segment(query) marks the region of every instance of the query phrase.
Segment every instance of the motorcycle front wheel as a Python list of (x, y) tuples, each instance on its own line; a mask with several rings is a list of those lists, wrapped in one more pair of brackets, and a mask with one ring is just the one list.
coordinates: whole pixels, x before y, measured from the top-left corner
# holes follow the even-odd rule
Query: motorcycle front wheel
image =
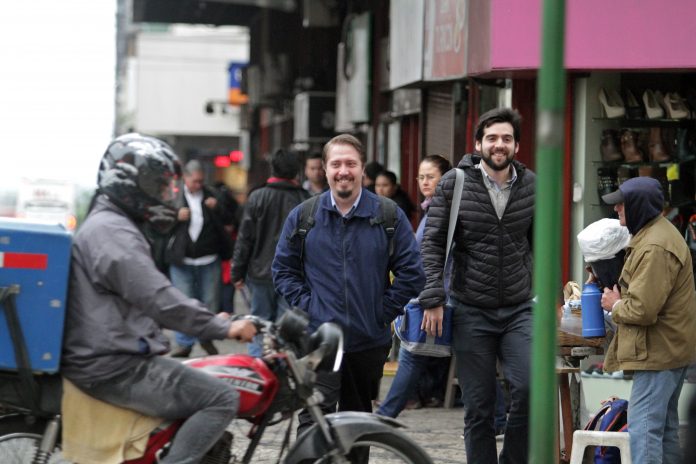
[[(408, 437), (402, 434), (392, 433), (375, 433), (373, 434), (365, 435), (356, 440), (350, 450), (349, 455), (344, 458), (351, 462), (367, 462), (355, 457), (366, 454), (369, 448), (369, 464), (432, 464), (433, 462), (429, 456), (421, 447)], [(330, 464), (339, 461), (331, 456), (326, 456), (314, 462), (314, 464)]]
[(30, 433), (12, 433), (0, 437), (0, 463), (5, 464), (29, 464), (33, 463), (60, 464), (70, 464), (70, 462), (63, 459), (58, 447), (48, 456), (38, 456), (37, 454), (41, 441), (41, 435)]

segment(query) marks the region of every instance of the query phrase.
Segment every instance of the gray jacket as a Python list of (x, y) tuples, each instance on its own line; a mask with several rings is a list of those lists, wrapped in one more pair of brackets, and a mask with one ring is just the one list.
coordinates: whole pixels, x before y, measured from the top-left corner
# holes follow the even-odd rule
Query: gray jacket
[(104, 380), (127, 371), (138, 359), (165, 353), (169, 348), (168, 340), (160, 328), (171, 329), (206, 339), (221, 339), (227, 336), (230, 322), (216, 317), (199, 302), (184, 295), (157, 269), (151, 256), (149, 243), (137, 226), (117, 207), (102, 195), (74, 238), (72, 250), (70, 289), (66, 317), (61, 371), (64, 376), (78, 384)]

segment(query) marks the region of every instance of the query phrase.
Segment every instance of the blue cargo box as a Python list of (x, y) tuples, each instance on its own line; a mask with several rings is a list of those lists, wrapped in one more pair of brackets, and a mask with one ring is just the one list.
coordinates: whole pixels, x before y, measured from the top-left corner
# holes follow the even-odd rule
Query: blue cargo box
[[(0, 287), (18, 286), (18, 292), (15, 297), (15, 305), (27, 348), (32, 370), (38, 372), (56, 373), (59, 369), (66, 305), (70, 264), (71, 235), (62, 226), (31, 223), (17, 220), (0, 218)], [(16, 370), (17, 366), (12, 340), (7, 321), (5, 310), (0, 307), (0, 370)]]

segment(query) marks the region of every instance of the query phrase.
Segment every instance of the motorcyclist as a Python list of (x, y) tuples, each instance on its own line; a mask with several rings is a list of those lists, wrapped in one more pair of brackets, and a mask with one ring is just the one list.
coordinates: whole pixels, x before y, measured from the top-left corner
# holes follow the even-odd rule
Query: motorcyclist
[(205, 339), (234, 338), (249, 342), (257, 331), (249, 320), (233, 321), (207, 311), (199, 301), (186, 297), (157, 269), (153, 256), (152, 241), (164, 238), (176, 221), (177, 182), (181, 169), (176, 155), (169, 145), (153, 137), (132, 133), (115, 138), (109, 145), (101, 161), (98, 178), (98, 189), (90, 212), (73, 239), (69, 300), (67, 308), (61, 373), (69, 380), (86, 393), (100, 400), (145, 414), (171, 420), (187, 418), (162, 463), (198, 463), (210, 447), (217, 441), (237, 412), (239, 395), (235, 389), (218, 378), (190, 368), (173, 359), (161, 356), (169, 350), (169, 341), (160, 328), (171, 329)]

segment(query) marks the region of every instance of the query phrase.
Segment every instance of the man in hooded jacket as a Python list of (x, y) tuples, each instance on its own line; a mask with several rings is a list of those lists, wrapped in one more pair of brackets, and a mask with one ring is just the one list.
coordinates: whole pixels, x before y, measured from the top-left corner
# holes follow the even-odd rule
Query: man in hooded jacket
[(610, 312), (618, 329), (608, 349), (603, 369), (610, 372), (620, 370), (634, 371), (628, 414), (628, 429), (633, 463), (667, 463), (680, 462), (681, 456), (678, 433), (679, 422), (677, 405), (688, 366), (693, 360), (696, 348), (696, 297), (690, 252), (680, 232), (661, 214), (664, 200), (661, 184), (655, 178), (637, 177), (624, 182), (618, 190), (602, 197), (607, 204), (613, 205), (621, 224), (627, 227), (632, 236), (626, 251), (625, 263), (617, 285), (612, 289), (606, 288), (602, 297), (602, 307)]

